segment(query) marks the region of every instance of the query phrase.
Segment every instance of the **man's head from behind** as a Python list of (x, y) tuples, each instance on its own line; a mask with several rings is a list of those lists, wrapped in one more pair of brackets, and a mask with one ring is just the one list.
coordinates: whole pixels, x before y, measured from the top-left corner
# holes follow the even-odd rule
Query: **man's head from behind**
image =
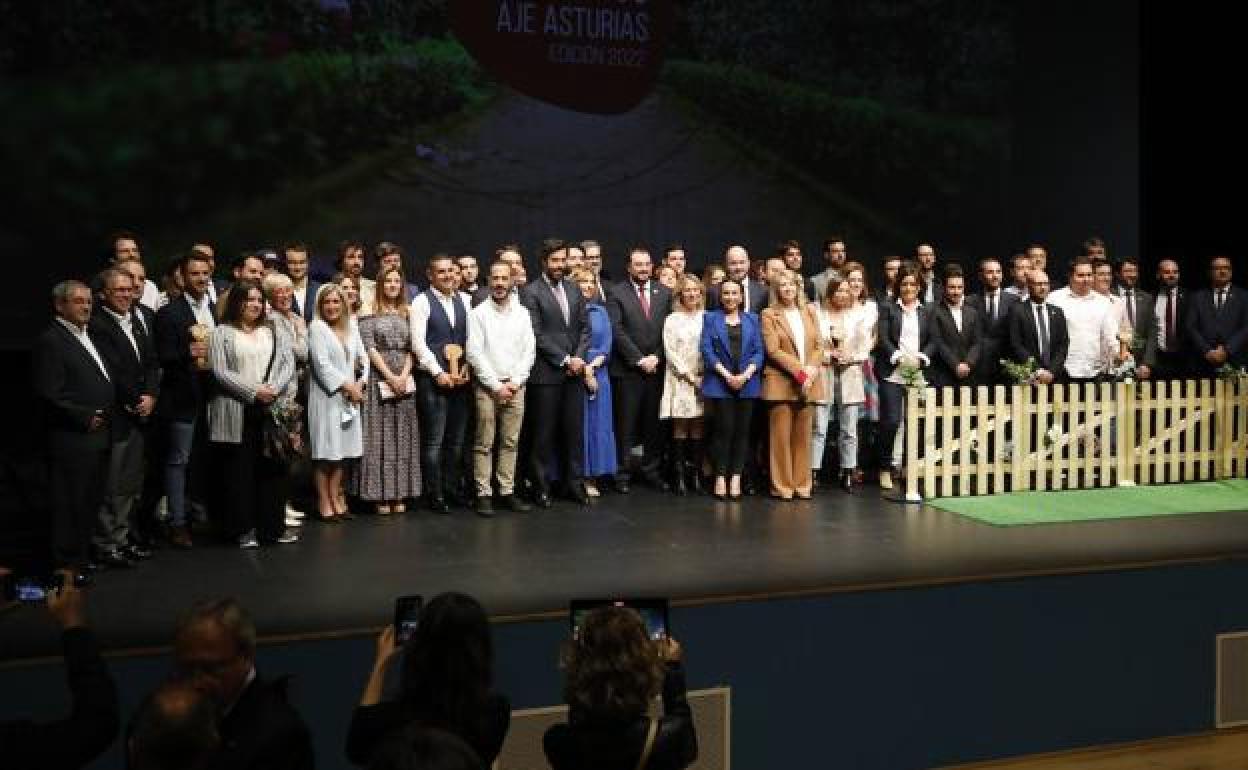
[(226, 709), (234, 703), (242, 693), (254, 665), (256, 632), (254, 624), (246, 610), (235, 599), (223, 599), (197, 603), (180, 621), (175, 638), (175, 663), (184, 683), (213, 699), (219, 709)]
[(402, 730), (394, 733), (379, 746), (368, 766), (369, 770), (484, 770), (484, 766), (474, 750), (465, 741), (454, 734), (438, 729), (412, 725)]
[(133, 721), (127, 745), (129, 767), (133, 770), (195, 770), (206, 766), (208, 760), (219, 746), (220, 740), (217, 728), (217, 710), (213, 700), (184, 682), (173, 681), (163, 684), (142, 703)]

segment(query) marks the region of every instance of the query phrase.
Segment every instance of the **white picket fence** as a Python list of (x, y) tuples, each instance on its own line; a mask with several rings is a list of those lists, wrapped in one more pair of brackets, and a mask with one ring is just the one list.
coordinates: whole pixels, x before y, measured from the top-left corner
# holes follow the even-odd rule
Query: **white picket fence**
[(916, 502), (925, 498), (993, 494), (1012, 491), (1079, 489), (1248, 477), (1248, 380), (1230, 379), (1049, 386), (912, 388), (908, 391), (906, 416), (905, 499)]

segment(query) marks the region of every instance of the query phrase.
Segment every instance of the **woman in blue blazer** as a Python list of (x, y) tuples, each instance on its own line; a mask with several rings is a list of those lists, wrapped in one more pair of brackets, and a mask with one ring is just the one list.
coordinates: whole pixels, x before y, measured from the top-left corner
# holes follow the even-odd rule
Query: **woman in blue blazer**
[(705, 372), (702, 385), (702, 395), (713, 409), (713, 416), (709, 452), (714, 471), (714, 495), (719, 499), (730, 497), (737, 500), (741, 495), (741, 477), (748, 451), (751, 416), (755, 402), (760, 396), (764, 348), (758, 316), (742, 308), (743, 286), (735, 279), (726, 279), (720, 286), (719, 309), (707, 312), (704, 318), (701, 345)]

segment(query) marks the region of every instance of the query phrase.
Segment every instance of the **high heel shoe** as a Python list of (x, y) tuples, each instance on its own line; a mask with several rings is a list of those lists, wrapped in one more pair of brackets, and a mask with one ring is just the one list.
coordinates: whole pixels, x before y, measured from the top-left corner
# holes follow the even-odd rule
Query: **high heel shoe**
[(726, 491), (727, 485), (723, 477), (716, 477), (714, 481), (713, 492), (714, 499), (721, 500), (727, 500), (727, 495)]

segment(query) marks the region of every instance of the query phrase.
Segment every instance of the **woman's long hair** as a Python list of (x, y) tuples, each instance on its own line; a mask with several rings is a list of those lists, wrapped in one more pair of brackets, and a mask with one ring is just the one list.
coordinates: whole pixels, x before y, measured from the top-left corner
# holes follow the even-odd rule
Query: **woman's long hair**
[(490, 695), (493, 681), (493, 650), (489, 625), (484, 609), (475, 599), (464, 594), (451, 592), (438, 595), (426, 605), (420, 615), (418, 627), (406, 645), (401, 678), (401, 697), (426, 725), (449, 729), (472, 742), (481, 724), (486, 702)]
[(664, 667), (658, 647), (648, 636), (644, 622), (635, 609), (609, 606), (596, 609), (586, 615), (577, 637), (565, 647), (563, 663), (566, 670), (564, 696), (574, 720), (605, 722), (629, 721), (645, 714), (651, 699), (658, 694), (663, 681)]

